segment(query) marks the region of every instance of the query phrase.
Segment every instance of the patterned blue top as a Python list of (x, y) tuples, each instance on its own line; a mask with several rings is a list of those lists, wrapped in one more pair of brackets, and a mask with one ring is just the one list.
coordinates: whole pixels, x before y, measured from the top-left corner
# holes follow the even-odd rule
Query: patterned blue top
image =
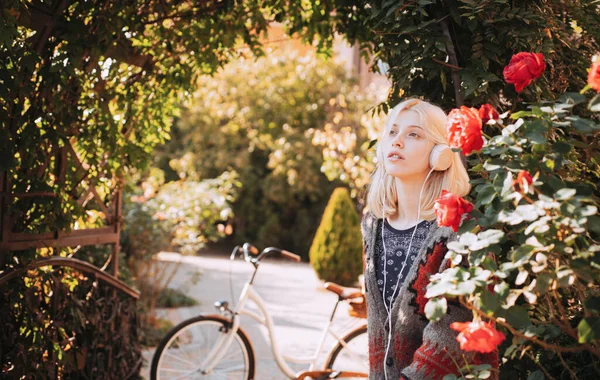
[(385, 250), (387, 255), (384, 256), (380, 230), (377, 236), (375, 245), (376, 265), (376, 278), (380, 294), (383, 295), (384, 273), (384, 264), (387, 272), (385, 290), (386, 304), (390, 305), (390, 300), (395, 300), (399, 292), (395, 291), (397, 283), (400, 288), (404, 279), (407, 275), (418, 252), (429, 231), (432, 221), (423, 221), (418, 223), (411, 247), (411, 251), (401, 274), (400, 272), (415, 226), (408, 229), (402, 230), (395, 229), (385, 219), (383, 230), (385, 241)]

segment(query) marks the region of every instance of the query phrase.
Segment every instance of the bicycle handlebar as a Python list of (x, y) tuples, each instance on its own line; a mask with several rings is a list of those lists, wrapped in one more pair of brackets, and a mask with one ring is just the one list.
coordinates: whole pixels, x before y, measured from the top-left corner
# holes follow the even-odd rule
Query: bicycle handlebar
[(281, 255), (292, 261), (299, 262), (301, 261), (301, 257), (298, 255), (286, 250), (281, 250)]
[[(242, 247), (238, 246), (235, 247), (230, 257), (231, 260), (233, 260), (238, 252), (242, 249), (243, 256), (245, 261), (254, 263), (254, 264), (262, 260), (266, 256), (274, 252), (279, 253), (283, 257), (289, 260), (297, 262), (302, 261), (300, 256), (289, 251), (274, 247), (270, 247), (266, 248), (259, 254), (259, 250), (253, 245), (247, 242), (242, 245)], [(251, 255), (256, 256), (258, 257), (252, 257)]]

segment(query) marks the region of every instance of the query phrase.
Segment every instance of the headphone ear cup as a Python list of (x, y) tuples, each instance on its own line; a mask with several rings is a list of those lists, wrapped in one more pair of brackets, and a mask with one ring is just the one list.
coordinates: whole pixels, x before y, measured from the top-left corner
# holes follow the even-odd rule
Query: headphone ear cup
[(451, 166), (453, 158), (454, 153), (448, 145), (442, 144), (436, 144), (433, 148), (430, 154), (430, 167), (437, 171), (442, 171), (447, 170)]

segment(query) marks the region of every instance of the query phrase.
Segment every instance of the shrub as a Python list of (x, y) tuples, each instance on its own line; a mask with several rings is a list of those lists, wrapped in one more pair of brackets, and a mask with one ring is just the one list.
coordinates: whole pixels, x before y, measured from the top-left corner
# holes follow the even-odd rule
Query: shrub
[[(435, 311), (439, 296), (458, 298), (463, 305), (473, 311), (475, 320), (490, 320), (506, 333), (508, 339), (499, 347), (503, 364), (500, 378), (555, 378), (590, 379), (599, 377), (600, 341), (600, 237), (599, 197), (600, 126), (597, 122), (600, 96), (589, 99), (581, 93), (565, 93), (555, 101), (527, 105), (527, 109), (505, 114), (504, 119), (484, 125), (487, 142), (480, 152), (469, 156), (474, 188), (471, 195), (474, 205), (469, 218), (461, 227), (459, 240), (448, 244), (448, 257), (455, 265), (442, 273), (432, 276), (426, 296), (432, 298), (430, 310)], [(439, 309), (442, 313), (428, 315), (435, 321), (446, 311), (444, 300)], [(468, 262), (469, 268), (461, 267), (460, 262)]]
[(189, 296), (183, 291), (179, 289), (167, 288), (162, 289), (162, 290), (158, 297), (157, 302), (157, 307), (166, 308), (173, 308), (180, 307), (193, 306), (198, 305), (198, 301), (195, 299)]
[(234, 218), (234, 242), (250, 241), (260, 248), (271, 245), (286, 248), (307, 258), (308, 251), (329, 196), (335, 187), (347, 186), (355, 198), (370, 176), (372, 152), (362, 150), (374, 136), (375, 124), (365, 111), (376, 102), (374, 94), (362, 92), (338, 62), (323, 60), (314, 55), (299, 58), (295, 53), (271, 52), (267, 58), (234, 61), (214, 76), (202, 78), (194, 97), (173, 127), (172, 139), (156, 158), (163, 163), (162, 169), (185, 174), (186, 180), (201, 180), (214, 177), (233, 169), (238, 173), (242, 188), (232, 207)]
[(352, 201), (349, 192), (346, 188), (336, 188), (333, 193), (326, 207), (321, 221), (309, 252), (310, 261), (317, 274), (321, 279), (338, 283), (346, 286), (354, 284), (362, 270), (362, 244), (359, 218)]

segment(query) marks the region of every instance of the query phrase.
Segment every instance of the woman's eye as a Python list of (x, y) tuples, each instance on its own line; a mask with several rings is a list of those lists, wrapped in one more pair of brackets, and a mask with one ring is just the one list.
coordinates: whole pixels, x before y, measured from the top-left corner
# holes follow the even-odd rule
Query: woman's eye
[(397, 132), (393, 130), (390, 130), (389, 134), (391, 135), (395, 135)]
[(412, 137), (419, 137), (419, 135), (418, 134), (413, 132), (414, 133), (410, 133), (409, 136)]

